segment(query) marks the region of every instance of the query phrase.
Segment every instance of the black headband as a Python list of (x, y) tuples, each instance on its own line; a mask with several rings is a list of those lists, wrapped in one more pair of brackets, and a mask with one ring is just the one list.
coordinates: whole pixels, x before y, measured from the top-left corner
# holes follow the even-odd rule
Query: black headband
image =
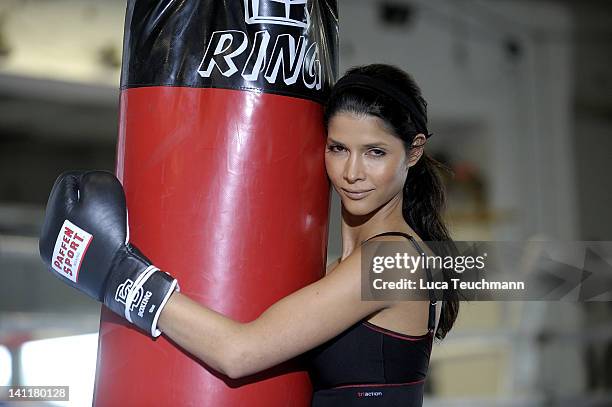
[(426, 113), (425, 111), (426, 103), (424, 99), (420, 98), (420, 104), (415, 102), (411, 97), (383, 81), (369, 76), (358, 74), (349, 74), (338, 80), (332, 89), (332, 95), (343, 90), (350, 88), (359, 88), (369, 90), (389, 97), (404, 107), (410, 112), (410, 116), (416, 127), (419, 132), (424, 134), (428, 139), (432, 134), (428, 132), (426, 122)]

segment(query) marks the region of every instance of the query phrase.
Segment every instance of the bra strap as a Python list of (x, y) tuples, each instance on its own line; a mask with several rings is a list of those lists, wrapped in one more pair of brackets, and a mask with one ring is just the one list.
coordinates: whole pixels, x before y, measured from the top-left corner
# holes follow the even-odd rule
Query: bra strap
[[(428, 327), (428, 331), (433, 333), (435, 330), (435, 325), (436, 307), (437, 301), (434, 290), (430, 286), (428, 290), (429, 292), (430, 304), (429, 304)], [(410, 235), (403, 232), (395, 231), (391, 231), (387, 232), (384, 232), (373, 236), (365, 240), (361, 244), (375, 237), (389, 235), (399, 235), (408, 238), (413, 244), (417, 250), (419, 254), (424, 253), (420, 246), (417, 243), (413, 236)], [(426, 266), (426, 272), (428, 281), (431, 282), (433, 281), (433, 277), (430, 269)]]
[(385, 232), (378, 234), (377, 234), (363, 241), (362, 244), (371, 239), (375, 237), (389, 235), (399, 235), (405, 237), (410, 240), (412, 240), (412, 236), (403, 232), (395, 231), (387, 231), (389, 232)]

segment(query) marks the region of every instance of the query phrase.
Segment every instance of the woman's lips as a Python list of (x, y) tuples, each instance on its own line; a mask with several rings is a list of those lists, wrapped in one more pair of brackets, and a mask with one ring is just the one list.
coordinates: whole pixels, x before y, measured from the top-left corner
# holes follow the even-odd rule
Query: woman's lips
[(362, 199), (373, 190), (367, 190), (360, 192), (352, 192), (343, 188), (341, 188), (347, 197), (354, 200), (358, 200)]

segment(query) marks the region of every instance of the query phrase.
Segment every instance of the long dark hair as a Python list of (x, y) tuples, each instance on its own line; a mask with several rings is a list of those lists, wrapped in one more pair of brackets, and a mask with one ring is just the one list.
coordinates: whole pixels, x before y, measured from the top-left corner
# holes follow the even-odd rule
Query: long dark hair
[[(403, 191), (403, 205), (402, 210), (403, 218), (422, 240), (441, 242), (430, 248), (439, 256), (455, 254), (456, 250), (442, 216), (445, 206), (446, 193), (438, 171), (449, 171), (451, 170), (424, 152), (418, 162), (409, 169)], [(333, 92), (327, 103), (324, 116), (325, 126), (328, 127), (329, 121), (334, 115), (343, 112), (359, 115), (373, 115), (379, 117), (395, 135), (403, 141), (407, 154), (411, 151), (414, 138), (419, 133), (409, 111), (394, 100), (383, 94), (360, 88), (346, 88), (340, 92)], [(351, 68), (344, 75), (356, 74), (369, 76), (383, 81), (412, 98), (424, 112), (426, 118), (426, 102), (422, 97), (420, 88), (409, 74), (393, 66), (381, 64), (373, 64)], [(459, 309), (459, 300), (456, 291), (450, 288), (444, 291), (444, 301), (441, 317), (435, 335), (441, 341), (451, 329), (457, 317)], [(444, 273), (444, 278), (448, 281), (449, 274)]]

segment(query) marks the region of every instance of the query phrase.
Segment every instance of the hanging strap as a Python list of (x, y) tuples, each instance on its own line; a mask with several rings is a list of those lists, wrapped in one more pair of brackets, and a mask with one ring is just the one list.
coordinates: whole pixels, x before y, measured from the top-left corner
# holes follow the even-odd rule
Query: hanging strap
[[(436, 299), (434, 290), (430, 287), (428, 288), (430, 301), (428, 320), (428, 330), (433, 333), (435, 330), (435, 320), (437, 299)], [(375, 237), (389, 235), (399, 235), (408, 238), (413, 244), (417, 250), (419, 254), (424, 252), (421, 248), (417, 243), (413, 236), (407, 234), (403, 232), (395, 231), (391, 231), (387, 232), (384, 232), (373, 236), (365, 240), (361, 244)], [(430, 267), (426, 267), (426, 272), (428, 281), (431, 282), (433, 281), (433, 277), (429, 268)]]

